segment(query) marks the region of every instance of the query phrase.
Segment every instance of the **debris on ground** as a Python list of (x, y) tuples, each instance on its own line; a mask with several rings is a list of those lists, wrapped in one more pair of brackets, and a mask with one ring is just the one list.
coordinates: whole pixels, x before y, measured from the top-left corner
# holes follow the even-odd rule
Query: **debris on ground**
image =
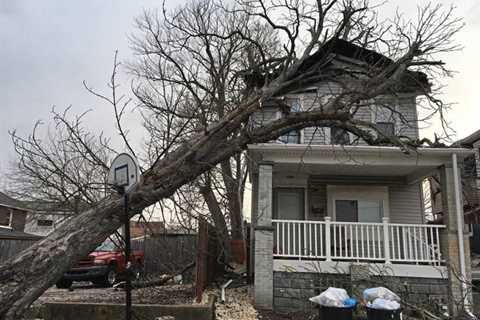
[[(216, 308), (216, 320), (283, 320), (310, 319), (302, 313), (302, 315), (296, 314), (287, 315), (277, 314), (270, 311), (258, 311), (254, 308), (253, 301), (253, 286), (249, 285), (248, 286), (230, 287), (226, 289), (226, 299), (225, 303), (220, 302), (220, 299), (217, 299)], [(205, 291), (204, 299), (212, 294), (216, 295), (220, 297), (220, 289), (210, 289)]]
[[(53, 287), (47, 290), (35, 303), (35, 305), (51, 302), (73, 302), (96, 303), (125, 303), (125, 291), (122, 289), (96, 287), (87, 282), (81, 282), (73, 284), (71, 290), (65, 289), (60, 289)], [(163, 304), (167, 305), (180, 304), (192, 304), (194, 289), (192, 285), (188, 284), (183, 285), (175, 284), (170, 284), (156, 287), (143, 288), (132, 290), (132, 299), (134, 303), (143, 304)]]

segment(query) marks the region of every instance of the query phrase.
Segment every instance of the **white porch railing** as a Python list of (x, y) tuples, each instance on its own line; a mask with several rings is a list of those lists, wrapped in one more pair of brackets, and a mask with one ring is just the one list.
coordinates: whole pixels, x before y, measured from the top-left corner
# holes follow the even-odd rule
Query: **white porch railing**
[(376, 262), (439, 265), (444, 263), (440, 250), (440, 230), (446, 226), (441, 225), (393, 224), (384, 219), (384, 223), (367, 223), (333, 222), (327, 217), (326, 221), (273, 220), (274, 231), (274, 257), (306, 259), (317, 259), (329, 261), (343, 261)]

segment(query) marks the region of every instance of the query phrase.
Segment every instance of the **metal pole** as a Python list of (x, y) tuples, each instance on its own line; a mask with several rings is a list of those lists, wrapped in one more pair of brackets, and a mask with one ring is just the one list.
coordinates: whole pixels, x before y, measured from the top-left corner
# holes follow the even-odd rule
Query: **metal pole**
[(128, 196), (127, 192), (124, 192), (124, 196), (125, 230), (125, 260), (126, 268), (125, 272), (126, 280), (126, 320), (131, 320), (132, 316), (132, 307), (131, 286), (131, 276), (130, 278), (131, 269), (130, 254), (131, 256), (130, 239), (130, 220), (128, 210)]

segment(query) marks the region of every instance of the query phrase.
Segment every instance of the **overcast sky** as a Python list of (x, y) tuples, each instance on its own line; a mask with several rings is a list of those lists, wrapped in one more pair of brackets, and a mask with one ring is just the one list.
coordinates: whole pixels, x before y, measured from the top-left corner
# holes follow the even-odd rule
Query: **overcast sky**
[[(83, 79), (96, 89), (104, 90), (111, 70), (114, 52), (118, 49), (121, 59), (131, 59), (127, 36), (133, 32), (133, 19), (141, 13), (144, 8), (156, 8), (162, 1), (144, 0), (101, 0), (66, 1), (62, 0), (0, 0), (0, 94), (1, 98), (0, 111), (0, 172), (5, 170), (14, 156), (7, 130), (16, 129), (21, 133), (27, 133), (38, 119), (48, 120), (50, 111), (54, 105), (60, 110), (72, 104), (74, 114), (93, 108), (92, 114), (87, 118), (89, 127), (111, 133), (115, 130), (110, 108), (85, 92), (82, 86)], [(446, 60), (450, 67), (459, 72), (446, 89), (447, 100), (458, 102), (454, 112), (450, 112), (449, 117), (460, 138), (480, 128), (478, 121), (480, 114), (477, 104), (478, 90), (477, 80), (480, 73), (478, 59), (480, 32), (480, 4), (478, 0), (457, 0), (453, 2), (458, 8), (457, 14), (464, 17), (467, 26), (458, 37), (458, 41), (466, 47), (462, 52), (451, 54)], [(417, 0), (392, 0), (384, 12), (391, 15), (397, 6), (408, 16), (415, 14)], [(131, 128), (136, 135), (141, 136), (141, 129), (138, 125)], [(167, 5), (173, 6), (180, 1), (167, 1)], [(128, 84), (127, 77), (121, 79)], [(423, 133), (430, 135), (431, 129)], [(128, 91), (128, 85), (123, 88)]]

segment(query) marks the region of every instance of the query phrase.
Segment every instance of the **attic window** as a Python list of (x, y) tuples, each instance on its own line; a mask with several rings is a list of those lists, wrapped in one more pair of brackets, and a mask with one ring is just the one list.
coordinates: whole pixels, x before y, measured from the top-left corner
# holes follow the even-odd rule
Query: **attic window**
[(53, 224), (53, 220), (42, 219), (38, 219), (40, 220), (37, 220), (37, 226), (46, 227), (52, 226)]

